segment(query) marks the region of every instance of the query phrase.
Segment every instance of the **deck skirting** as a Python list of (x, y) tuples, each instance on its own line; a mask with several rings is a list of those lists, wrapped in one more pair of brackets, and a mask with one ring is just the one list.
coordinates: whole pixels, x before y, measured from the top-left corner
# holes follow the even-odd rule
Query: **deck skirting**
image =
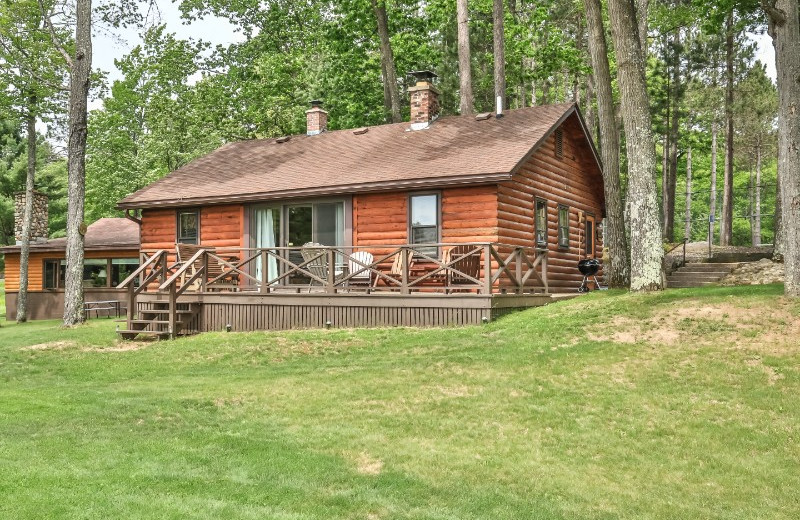
[[(422, 294), (407, 295), (389, 294), (384, 295), (372, 294), (274, 294), (258, 295), (238, 293), (186, 293), (181, 298), (181, 304), (200, 304), (200, 313), (184, 326), (183, 333), (193, 333), (224, 330), (243, 331), (327, 328), (386, 327), (402, 326), (423, 327), (441, 327), (480, 324), (514, 310), (543, 305), (551, 302), (550, 295), (496, 295), (456, 294), (444, 295)], [(153, 308), (153, 302), (163, 300), (165, 295), (158, 293), (144, 293), (138, 297), (138, 310)]]

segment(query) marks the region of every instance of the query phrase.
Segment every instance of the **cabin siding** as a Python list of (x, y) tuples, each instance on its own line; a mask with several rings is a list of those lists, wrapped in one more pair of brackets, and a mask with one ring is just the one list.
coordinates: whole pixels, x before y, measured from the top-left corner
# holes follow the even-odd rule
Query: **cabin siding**
[[(463, 243), (468, 242), (489, 242), (496, 241), (498, 236), (497, 203), (497, 185), (488, 185), (484, 186), (449, 188), (437, 190), (441, 195), (441, 242)], [(392, 193), (361, 194), (353, 197), (353, 244), (359, 246), (395, 244), (404, 244), (408, 242), (408, 198), (416, 192), (390, 192)]]
[[(61, 260), (65, 258), (65, 251), (52, 251), (50, 252), (31, 252), (29, 259), (29, 270), (28, 274), (29, 286), (29, 291), (40, 291), (44, 290), (43, 285), (44, 260)], [(20, 253), (8, 253), (5, 255), (6, 261), (6, 277), (5, 281), (6, 285), (6, 292), (14, 292), (19, 291), (20, 275)], [(86, 251), (84, 255), (85, 259), (110, 258), (138, 258), (138, 251), (132, 250), (109, 250), (105, 251)]]
[[(556, 157), (556, 133), (551, 134), (533, 155), (520, 167), (511, 180), (500, 184), (498, 190), (498, 204), (499, 242), (530, 247), (535, 247), (535, 198), (547, 200), (548, 281), (551, 292), (566, 292), (576, 290), (582, 278), (577, 268), (577, 262), (585, 257), (583, 253), (584, 243), (583, 230), (586, 223), (579, 223), (580, 213), (593, 214), (597, 225), (602, 221), (604, 210), (603, 192), (601, 175), (576, 118), (573, 116), (563, 124), (563, 158)], [(558, 244), (558, 205), (569, 206), (569, 248), (561, 248)], [(596, 231), (595, 257), (599, 259), (603, 255), (601, 238)]]
[[(212, 247), (223, 248), (234, 247), (248, 247), (245, 240), (244, 221), (245, 209), (243, 205), (226, 205), (222, 206), (208, 206), (200, 209), (200, 244)], [(162, 249), (174, 250), (177, 236), (177, 209), (156, 209), (142, 211), (141, 242), (142, 251)]]

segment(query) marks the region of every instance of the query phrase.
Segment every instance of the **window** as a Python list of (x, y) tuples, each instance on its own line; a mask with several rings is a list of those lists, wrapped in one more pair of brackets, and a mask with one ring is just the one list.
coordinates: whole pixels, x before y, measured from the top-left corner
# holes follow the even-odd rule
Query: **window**
[(85, 259), (83, 269), (83, 287), (107, 287), (108, 273), (107, 267), (108, 261), (105, 259)]
[(199, 244), (199, 211), (195, 210), (189, 211), (179, 211), (177, 219), (178, 220), (177, 225), (178, 230), (177, 237), (177, 242), (188, 244)]
[[(129, 276), (139, 267), (139, 261), (135, 258), (116, 258), (111, 260), (111, 287), (115, 287), (125, 280)], [(138, 277), (133, 283), (138, 286)]]
[(588, 258), (593, 258), (595, 255), (595, 219), (593, 215), (587, 215), (585, 222), (585, 256)]
[(559, 247), (569, 248), (569, 209), (567, 206), (559, 205), (558, 210), (558, 243)]
[(44, 289), (56, 289), (63, 285), (63, 272), (60, 268), (61, 263), (57, 260), (45, 260), (44, 267), (44, 282), (43, 280)]
[[(439, 194), (419, 194), (410, 196), (409, 204), (410, 208), (410, 226), (409, 235), (411, 244), (419, 244), (438, 243), (440, 235), (439, 200)], [(416, 248), (419, 253), (434, 257), (438, 256), (438, 246), (434, 246), (423, 248)]]
[(547, 236), (548, 232), (547, 225), (547, 201), (540, 199), (535, 199), (535, 230), (536, 244), (539, 246), (546, 246), (548, 237)]

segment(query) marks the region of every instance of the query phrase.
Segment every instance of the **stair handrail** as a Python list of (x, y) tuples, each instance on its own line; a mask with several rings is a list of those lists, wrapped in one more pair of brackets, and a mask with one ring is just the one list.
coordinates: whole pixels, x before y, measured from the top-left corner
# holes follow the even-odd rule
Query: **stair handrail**
[[(183, 263), (183, 265), (178, 269), (165, 281), (159, 286), (159, 291), (164, 291), (175, 285), (178, 280), (185, 275), (188, 270), (194, 268), (194, 264), (208, 251), (205, 249), (199, 249), (194, 253), (190, 259)], [(203, 273), (206, 262), (202, 262), (200, 268), (183, 284), (179, 293), (180, 294), (195, 280)]]
[[(136, 296), (145, 289), (150, 282), (160, 276), (162, 280), (166, 277), (168, 256), (165, 250), (161, 249), (157, 251), (144, 262), (130, 275), (117, 286), (118, 289), (127, 289), (127, 325), (129, 329), (136, 314)], [(149, 275), (143, 276), (138, 287), (135, 286), (135, 280), (140, 277), (146, 272), (147, 268), (152, 266), (151, 271)]]
[(124, 289), (134, 282), (136, 278), (140, 276), (150, 265), (155, 263), (162, 259), (162, 258), (166, 253), (166, 251), (162, 249), (158, 250), (143, 263), (130, 275), (116, 286), (117, 289)]
[(681, 262), (680, 267), (686, 266), (686, 245), (688, 241), (688, 237), (684, 237), (683, 239), (665, 253), (665, 257), (675, 250), (679, 247), (683, 246), (682, 258)]
[[(170, 339), (174, 339), (177, 335), (177, 298), (196, 280), (200, 277), (202, 289), (205, 290), (206, 278), (206, 273), (208, 269), (208, 250), (201, 248), (194, 253), (191, 258), (184, 263), (178, 270), (159, 286), (159, 291), (168, 291), (168, 312), (168, 331)], [(202, 257), (203, 261), (200, 263), (200, 267), (186, 280), (185, 275), (190, 268), (195, 268), (195, 264)], [(177, 281), (183, 278), (185, 279), (180, 288), (177, 287)]]

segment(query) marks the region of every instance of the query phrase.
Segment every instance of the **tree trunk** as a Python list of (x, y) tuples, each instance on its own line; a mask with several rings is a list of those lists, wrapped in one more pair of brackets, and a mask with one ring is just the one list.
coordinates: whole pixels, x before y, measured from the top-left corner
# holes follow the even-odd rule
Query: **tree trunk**
[(732, 10), (728, 16), (726, 24), (726, 78), (725, 101), (725, 153), (722, 216), (720, 230), (720, 245), (732, 245), (733, 195), (734, 128), (733, 113), (734, 87), (734, 45), (733, 14)]
[[(598, 138), (596, 113), (594, 108), (595, 90), (596, 90), (594, 73), (592, 73), (587, 76), (586, 92), (585, 106), (584, 113), (590, 136), (597, 142)], [(602, 147), (602, 143), (598, 145)]]
[(35, 127), (36, 117), (34, 108), (36, 104), (36, 96), (30, 96), (28, 100), (28, 112), (26, 116), (27, 150), (27, 163), (25, 197), (25, 204), (23, 214), (20, 259), (19, 290), (17, 300), (17, 307), (16, 322), (21, 323), (27, 322), (27, 306), (29, 282), (29, 267), (31, 232), (32, 227), (35, 177), (37, 137)]
[(599, 135), (601, 156), (603, 164), (604, 191), (606, 206), (606, 227), (604, 231), (605, 245), (609, 248), (610, 265), (604, 267), (606, 278), (609, 286), (619, 288), (628, 286), (630, 282), (630, 267), (621, 191), (619, 130), (615, 118), (608, 53), (600, 0), (584, 0), (586, 11), (589, 47), (594, 73), (597, 101), (597, 111), (600, 127)]
[(753, 230), (753, 246), (761, 246), (761, 189), (762, 167), (762, 155), (761, 144), (759, 141), (756, 151), (756, 177), (754, 193)]
[(505, 60), (504, 21), (504, 11), (503, 0), (493, 0), (493, 30), (494, 52), (494, 73), (495, 99), (500, 97), (502, 101), (502, 108), (507, 107), (506, 94), (505, 67)]
[(778, 91), (779, 96), (778, 125), (778, 175), (782, 213), (783, 249), (785, 272), (785, 295), (800, 298), (800, 20), (798, 0), (761, 0), (768, 16), (770, 33), (775, 47)]
[(663, 289), (662, 263), (664, 254), (659, 224), (657, 193), (655, 182), (656, 160), (649, 108), (650, 106), (645, 77), (645, 64), (637, 32), (636, 14), (632, 0), (608, 0), (612, 35), (617, 56), (618, 78), (629, 168), (628, 181), (628, 201), (630, 216), (631, 238), (631, 289), (635, 291)]
[(692, 151), (691, 147), (688, 147), (687, 152), (686, 179), (685, 206), (685, 214), (684, 237), (690, 241), (691, 241), (692, 219), (691, 221), (692, 214), (691, 210), (692, 200)]
[(677, 49), (680, 41), (680, 33), (677, 29), (672, 39), (673, 60), (672, 65), (672, 78), (670, 82), (670, 101), (671, 105), (670, 114), (668, 161), (666, 189), (665, 206), (664, 236), (669, 243), (674, 242), (675, 234), (674, 230), (678, 156), (678, 139), (680, 118), (679, 113), (680, 69), (680, 57)]
[(389, 37), (388, 22), (385, 0), (372, 0), (372, 4), (377, 22), (378, 34), (380, 43), (381, 65), (384, 80), (385, 108), (390, 115), (391, 122), (395, 123), (402, 122), (400, 107), (400, 98), (397, 83), (396, 69), (391, 45)]
[(637, 35), (638, 35), (643, 58), (646, 60), (648, 51), (648, 41), (647, 37), (648, 33), (648, 20), (649, 0), (636, 0)]
[(90, 78), (92, 55), (91, 32), (91, 0), (77, 0), (76, 11), (76, 25), (75, 52), (71, 69), (69, 113), (68, 162), (68, 199), (64, 319), (64, 326), (74, 326), (84, 321), (83, 276), (84, 241), (85, 226), (84, 219), (85, 175), (85, 159), (87, 132), (87, 102)]
[(467, 0), (457, 0), (457, 23), (458, 45), (458, 53), (460, 84), (460, 113), (463, 115), (469, 115), (473, 113), (474, 97), (473, 97), (471, 73), (471, 56), (469, 30), (469, 18)]
[[(666, 210), (668, 203), (667, 199), (668, 195), (667, 185), (669, 173), (668, 157), (669, 141), (669, 133), (667, 132), (663, 135), (662, 146), (661, 182), (661, 218), (660, 222), (662, 227), (662, 240), (666, 241)], [(665, 128), (669, 128), (669, 115), (665, 121)]]
[[(773, 244), (773, 260), (783, 262), (784, 246), (784, 240), (782, 212), (782, 195), (780, 175), (778, 175), (776, 182), (776, 198), (774, 215), (773, 220), (774, 231)], [(778, 163), (780, 163), (780, 150), (778, 150)]]
[(716, 120), (715, 118), (712, 122), (711, 166), (710, 181), (709, 210), (709, 214), (711, 222), (710, 231), (711, 236), (707, 238), (712, 244), (714, 241), (714, 233), (716, 222), (717, 182), (717, 168), (718, 128)]

